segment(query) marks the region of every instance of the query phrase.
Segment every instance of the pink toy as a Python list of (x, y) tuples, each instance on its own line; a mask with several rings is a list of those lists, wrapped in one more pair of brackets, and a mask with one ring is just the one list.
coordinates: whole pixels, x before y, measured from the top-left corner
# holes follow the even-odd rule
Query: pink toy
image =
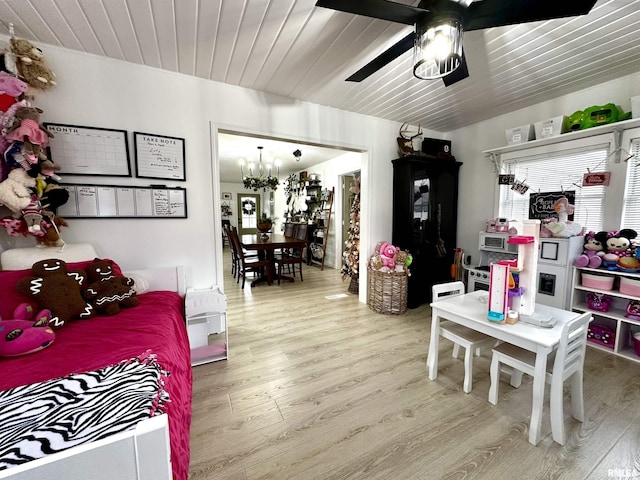
[(36, 352), (45, 348), (53, 343), (55, 336), (55, 332), (47, 325), (52, 313), (48, 310), (40, 310), (34, 317), (34, 310), (32, 306), (26, 303), (22, 303), (15, 309), (14, 314), (15, 319), (9, 320), (0, 320), (0, 356), (16, 356)]
[(23, 93), (27, 91), (29, 85), (16, 77), (4, 71), (0, 71), (0, 94), (6, 94), (14, 98), (19, 96)]
[(387, 242), (384, 242), (380, 248), (380, 257), (382, 261), (383, 265), (389, 267), (390, 269), (394, 269), (396, 264), (395, 257), (397, 252), (401, 251), (399, 248), (394, 246)]

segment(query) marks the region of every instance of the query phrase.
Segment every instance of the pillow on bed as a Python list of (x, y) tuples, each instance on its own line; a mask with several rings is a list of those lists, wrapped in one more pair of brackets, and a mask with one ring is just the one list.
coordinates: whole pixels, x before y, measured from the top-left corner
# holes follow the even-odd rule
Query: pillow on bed
[[(8, 319), (12, 318), (14, 309), (21, 303), (34, 303), (33, 299), (18, 292), (16, 286), (20, 279), (33, 276), (31, 269), (13, 270), (0, 271), (0, 318)], [(69, 270), (83, 270), (94, 259), (85, 261), (68, 263), (67, 266)], [(122, 275), (121, 267), (114, 261), (107, 258), (102, 260), (109, 262), (115, 274)]]

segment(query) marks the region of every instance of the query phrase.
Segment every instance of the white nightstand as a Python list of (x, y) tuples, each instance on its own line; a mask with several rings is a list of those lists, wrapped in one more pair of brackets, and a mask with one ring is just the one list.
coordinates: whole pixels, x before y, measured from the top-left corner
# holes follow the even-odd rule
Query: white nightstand
[(191, 366), (227, 359), (228, 355), (228, 338), (226, 310), (226, 297), (217, 286), (207, 289), (187, 289), (185, 300), (185, 316), (191, 351)]

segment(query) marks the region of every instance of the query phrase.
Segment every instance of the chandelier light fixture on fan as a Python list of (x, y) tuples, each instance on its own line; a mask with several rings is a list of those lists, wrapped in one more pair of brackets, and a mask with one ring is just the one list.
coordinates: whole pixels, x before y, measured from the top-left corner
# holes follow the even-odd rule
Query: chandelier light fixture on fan
[(278, 161), (275, 162), (277, 171), (276, 175), (272, 175), (272, 166), (271, 162), (262, 163), (262, 146), (258, 146), (259, 154), (259, 162), (256, 169), (256, 167), (253, 162), (250, 162), (247, 167), (249, 172), (245, 176), (244, 167), (244, 160), (240, 160), (240, 165), (243, 183), (245, 188), (257, 191), (261, 189), (264, 191), (271, 190), (276, 190), (279, 183), (279, 168)]

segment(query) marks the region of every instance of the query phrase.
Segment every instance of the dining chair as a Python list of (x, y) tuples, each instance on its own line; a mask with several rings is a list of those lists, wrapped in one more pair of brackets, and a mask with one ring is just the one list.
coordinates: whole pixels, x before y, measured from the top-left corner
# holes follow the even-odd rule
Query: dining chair
[(231, 239), (232, 234), (231, 229), (232, 228), (230, 224), (223, 224), (223, 229), (230, 248), (231, 254), (231, 271), (234, 279), (236, 278), (237, 270), (238, 259), (237, 254), (235, 243)]
[[(473, 359), (474, 353), (479, 356), (481, 353), (481, 348), (495, 345), (497, 339), (459, 324), (446, 320), (440, 320), (440, 335), (454, 343), (452, 357), (458, 358), (460, 346), (465, 348), (464, 366), (465, 370), (463, 385), (463, 392), (470, 393), (472, 389)], [(460, 281), (432, 285), (432, 300), (435, 302), (465, 293), (465, 287), (464, 283)]]
[[(547, 363), (547, 370), (545, 374), (545, 382), (550, 384), (550, 415), (553, 440), (561, 445), (565, 444), (564, 411), (563, 407), (564, 381), (571, 379), (571, 393), (572, 416), (581, 423), (584, 418), (583, 383), (583, 373), (588, 329), (588, 325), (592, 318), (590, 311), (585, 313), (564, 324), (561, 334), (561, 338), (557, 349), (551, 353)], [(535, 353), (507, 343), (503, 343), (494, 347), (490, 370), (491, 382), (489, 393), (489, 402), (496, 406), (498, 398), (500, 367), (501, 363), (513, 367), (510, 384), (517, 389), (521, 385), (523, 373), (534, 377)]]
[(231, 234), (230, 237), (232, 242), (234, 243), (238, 259), (237, 266), (237, 284), (242, 276), (242, 284), (241, 288), (244, 288), (246, 276), (249, 273), (260, 273), (264, 271), (264, 269), (270, 267), (270, 260), (266, 258), (259, 258), (258, 256), (246, 255), (244, 250), (241, 245), (237, 231), (234, 226), (230, 230)]

